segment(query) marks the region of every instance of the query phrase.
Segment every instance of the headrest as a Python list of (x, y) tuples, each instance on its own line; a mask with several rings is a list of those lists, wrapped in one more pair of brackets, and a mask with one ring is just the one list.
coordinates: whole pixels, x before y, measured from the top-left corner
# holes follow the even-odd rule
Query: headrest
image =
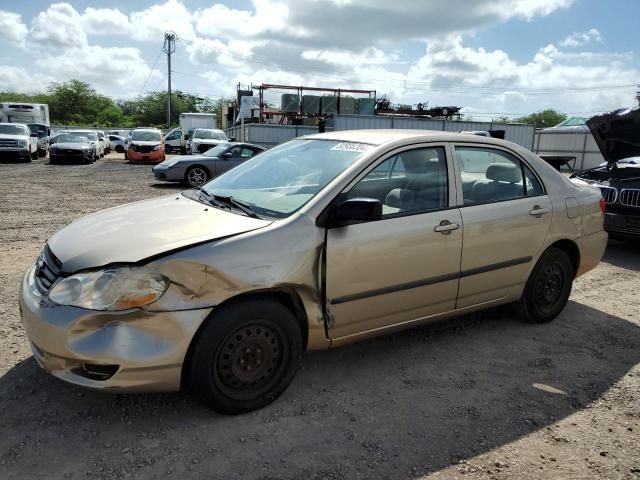
[(512, 183), (519, 183), (522, 179), (521, 171), (515, 164), (497, 163), (493, 163), (487, 169), (485, 175), (488, 180), (498, 181)]
[(428, 159), (424, 151), (418, 150), (414, 150), (412, 151), (406, 151), (401, 154), (402, 161), (407, 172), (416, 173), (426, 173), (427, 167)]
[(411, 190), (398, 188), (390, 191), (387, 196), (385, 200), (385, 205), (403, 210), (409, 209), (413, 203), (414, 199), (414, 194)]

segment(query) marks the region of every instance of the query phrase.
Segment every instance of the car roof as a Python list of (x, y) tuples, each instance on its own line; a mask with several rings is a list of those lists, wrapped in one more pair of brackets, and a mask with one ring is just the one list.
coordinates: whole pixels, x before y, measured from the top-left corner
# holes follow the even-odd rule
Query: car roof
[(217, 129), (201, 127), (197, 127), (193, 129), (194, 131), (196, 130), (200, 130), (217, 131), (222, 131), (221, 129)]
[(319, 140), (332, 140), (359, 143), (364, 143), (378, 146), (385, 144), (403, 140), (455, 142), (456, 141), (472, 141), (475, 143), (483, 143), (497, 145), (505, 144), (503, 140), (472, 134), (440, 131), (434, 130), (388, 129), (373, 129), (369, 130), (348, 130), (322, 133), (309, 135), (299, 138)]
[(136, 128), (131, 131), (146, 131), (161, 132), (161, 130), (156, 128), (143, 127), (141, 128)]
[(266, 148), (260, 145), (247, 142), (226, 142), (219, 145), (224, 145), (237, 146), (241, 145), (243, 146), (247, 146), (259, 148), (266, 150)]
[(20, 126), (27, 127), (28, 129), (28, 124), (24, 123), (16, 122), (2, 122), (3, 125), (7, 125)]

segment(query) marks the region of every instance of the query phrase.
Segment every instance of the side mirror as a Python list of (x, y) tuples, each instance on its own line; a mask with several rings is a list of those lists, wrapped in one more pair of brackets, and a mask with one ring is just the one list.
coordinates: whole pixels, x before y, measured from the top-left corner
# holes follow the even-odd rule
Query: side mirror
[(236, 140), (236, 138), (234, 137), (232, 137), (228, 140), (231, 142), (235, 142)]
[(343, 223), (351, 221), (370, 221), (379, 220), (382, 216), (382, 202), (376, 199), (370, 198), (352, 198), (344, 201), (333, 208), (333, 216), (338, 222)]
[(223, 156), (223, 158), (230, 158), (234, 155), (230, 152), (226, 152)]

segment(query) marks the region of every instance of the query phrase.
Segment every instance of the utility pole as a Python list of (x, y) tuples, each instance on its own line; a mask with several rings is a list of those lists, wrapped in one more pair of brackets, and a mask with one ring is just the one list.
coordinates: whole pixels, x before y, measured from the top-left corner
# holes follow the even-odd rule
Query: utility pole
[(638, 91), (636, 93), (636, 97), (635, 97), (638, 102), (639, 108), (640, 106), (640, 85), (638, 85)]
[(170, 128), (171, 126), (171, 55), (175, 52), (176, 46), (175, 47), (176, 33), (168, 31), (170, 32), (165, 32), (163, 50), (167, 55), (168, 81), (168, 89), (167, 87), (168, 94), (167, 117), (167, 127)]

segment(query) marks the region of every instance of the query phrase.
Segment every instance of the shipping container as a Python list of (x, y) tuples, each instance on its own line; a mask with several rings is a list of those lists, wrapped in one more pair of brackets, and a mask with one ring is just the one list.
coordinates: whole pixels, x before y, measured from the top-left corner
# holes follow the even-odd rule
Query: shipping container
[(355, 110), (356, 106), (356, 102), (355, 98), (342, 96), (339, 99), (339, 114), (344, 115), (353, 115), (357, 112)]
[(320, 96), (316, 95), (302, 95), (302, 113), (307, 114), (315, 114), (313, 115), (319, 114), (320, 110)]
[(356, 101), (356, 115), (374, 115), (374, 111), (375, 105), (373, 98), (358, 98)]
[(337, 114), (338, 105), (337, 104), (337, 97), (330, 95), (323, 95), (321, 98), (321, 114)]
[(298, 94), (292, 94), (286, 93), (281, 95), (281, 111), (286, 112), (290, 112), (292, 113), (299, 112), (300, 108), (300, 98)]

